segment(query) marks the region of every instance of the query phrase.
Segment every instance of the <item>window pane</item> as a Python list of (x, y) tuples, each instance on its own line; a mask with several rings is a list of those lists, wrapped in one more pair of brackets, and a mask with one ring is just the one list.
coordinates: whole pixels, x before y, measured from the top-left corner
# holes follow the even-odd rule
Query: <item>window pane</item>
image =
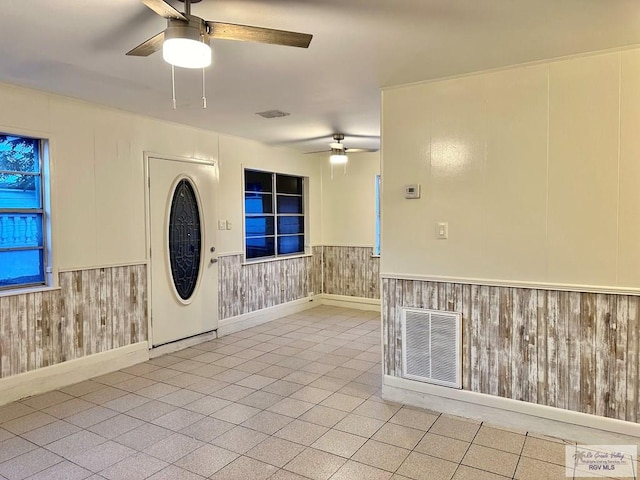
[(6, 214), (0, 214), (0, 248), (12, 248), (23, 247), (42, 246), (42, 214), (27, 214), (10, 213)]
[(34, 250), (0, 251), (0, 287), (13, 286), (24, 284), (44, 283), (44, 277), (43, 258), (42, 249)]
[(245, 170), (245, 192), (273, 192), (272, 178), (272, 174), (270, 173), (256, 171), (250, 170)]
[(245, 217), (245, 233), (246, 237), (257, 236), (274, 235), (274, 217), (259, 216), (255, 217)]
[(252, 238), (246, 238), (246, 258), (249, 259), (263, 257), (270, 257), (275, 255), (274, 246), (274, 237), (254, 237)]
[(39, 140), (27, 138), (4, 135), (0, 135), (0, 170), (23, 172), (39, 172), (40, 165), (39, 158)]
[(277, 214), (285, 214), (289, 213), (294, 214), (303, 214), (303, 206), (302, 197), (289, 196), (285, 196), (277, 195)]
[(300, 234), (304, 233), (304, 217), (300, 216), (278, 216), (278, 234)]
[(297, 194), (302, 195), (303, 188), (303, 180), (301, 177), (297, 177), (286, 175), (276, 175), (276, 191), (279, 193), (293, 194)]
[(273, 213), (273, 195), (269, 193), (265, 194), (253, 193), (249, 192), (245, 194), (245, 213), (249, 214), (260, 213)]
[(32, 208), (37, 209), (41, 208), (40, 189), (40, 181), (39, 176), (18, 174), (4, 174), (0, 173), (0, 208)]
[(296, 235), (294, 236), (278, 236), (278, 254), (281, 255), (297, 253), (304, 253), (304, 235)]

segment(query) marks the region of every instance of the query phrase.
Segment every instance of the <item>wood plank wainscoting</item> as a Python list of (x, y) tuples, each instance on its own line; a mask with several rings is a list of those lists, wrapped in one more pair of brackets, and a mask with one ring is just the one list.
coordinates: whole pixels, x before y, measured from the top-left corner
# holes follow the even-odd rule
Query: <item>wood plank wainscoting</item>
[(323, 246), (324, 267), (323, 272), (323, 289), (322, 293), (374, 299), (380, 299), (379, 266), (379, 257), (373, 257), (373, 247), (333, 246)]
[(372, 257), (373, 249), (369, 247), (313, 246), (311, 256), (279, 259), (270, 261), (243, 264), (243, 254), (219, 256), (219, 319), (225, 319), (286, 303), (306, 297), (323, 293), (355, 297), (379, 299), (379, 258)]
[(0, 297), (0, 378), (3, 378), (122, 347), (134, 344), (147, 339), (147, 286), (146, 265), (133, 265), (63, 272), (59, 274), (60, 289)]
[(244, 255), (238, 254), (219, 257), (219, 316), (220, 320), (233, 317), (307, 297), (311, 293), (321, 293), (322, 247), (313, 247), (313, 251), (311, 256), (281, 259), (270, 261), (243, 264)]
[(408, 307), (462, 312), (463, 334), (463, 389), (481, 393), (633, 422), (639, 422), (639, 352), (640, 298), (632, 295), (591, 293), (524, 288), (490, 286), (382, 278), (383, 348), (385, 374), (402, 377), (402, 344), (400, 326), (400, 308)]

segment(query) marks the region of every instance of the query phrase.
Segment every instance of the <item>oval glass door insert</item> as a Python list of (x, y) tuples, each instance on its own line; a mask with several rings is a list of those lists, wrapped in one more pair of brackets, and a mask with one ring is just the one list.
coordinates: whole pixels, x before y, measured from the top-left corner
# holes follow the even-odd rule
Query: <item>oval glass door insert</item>
[(177, 292), (182, 300), (188, 300), (192, 295), (196, 287), (200, 269), (202, 236), (199, 207), (196, 195), (191, 183), (184, 178), (177, 185), (174, 192), (170, 210), (168, 230), (168, 249), (172, 278)]

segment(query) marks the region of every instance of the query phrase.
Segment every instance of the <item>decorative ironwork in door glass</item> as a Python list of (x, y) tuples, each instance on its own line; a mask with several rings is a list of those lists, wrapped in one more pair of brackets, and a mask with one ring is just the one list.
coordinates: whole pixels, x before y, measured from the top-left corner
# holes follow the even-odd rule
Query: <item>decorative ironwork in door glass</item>
[(169, 255), (172, 277), (177, 292), (184, 301), (192, 296), (196, 286), (200, 269), (202, 237), (199, 208), (195, 192), (189, 180), (183, 179), (177, 185), (174, 192), (170, 210), (168, 234), (169, 238)]

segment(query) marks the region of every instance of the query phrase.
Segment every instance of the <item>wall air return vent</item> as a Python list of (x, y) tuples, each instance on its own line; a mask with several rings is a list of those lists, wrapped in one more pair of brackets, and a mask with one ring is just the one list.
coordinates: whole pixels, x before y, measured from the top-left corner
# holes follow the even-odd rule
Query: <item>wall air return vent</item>
[(457, 313), (422, 309), (403, 308), (401, 321), (402, 337), (402, 376), (408, 379), (457, 388), (461, 388), (461, 314)]

